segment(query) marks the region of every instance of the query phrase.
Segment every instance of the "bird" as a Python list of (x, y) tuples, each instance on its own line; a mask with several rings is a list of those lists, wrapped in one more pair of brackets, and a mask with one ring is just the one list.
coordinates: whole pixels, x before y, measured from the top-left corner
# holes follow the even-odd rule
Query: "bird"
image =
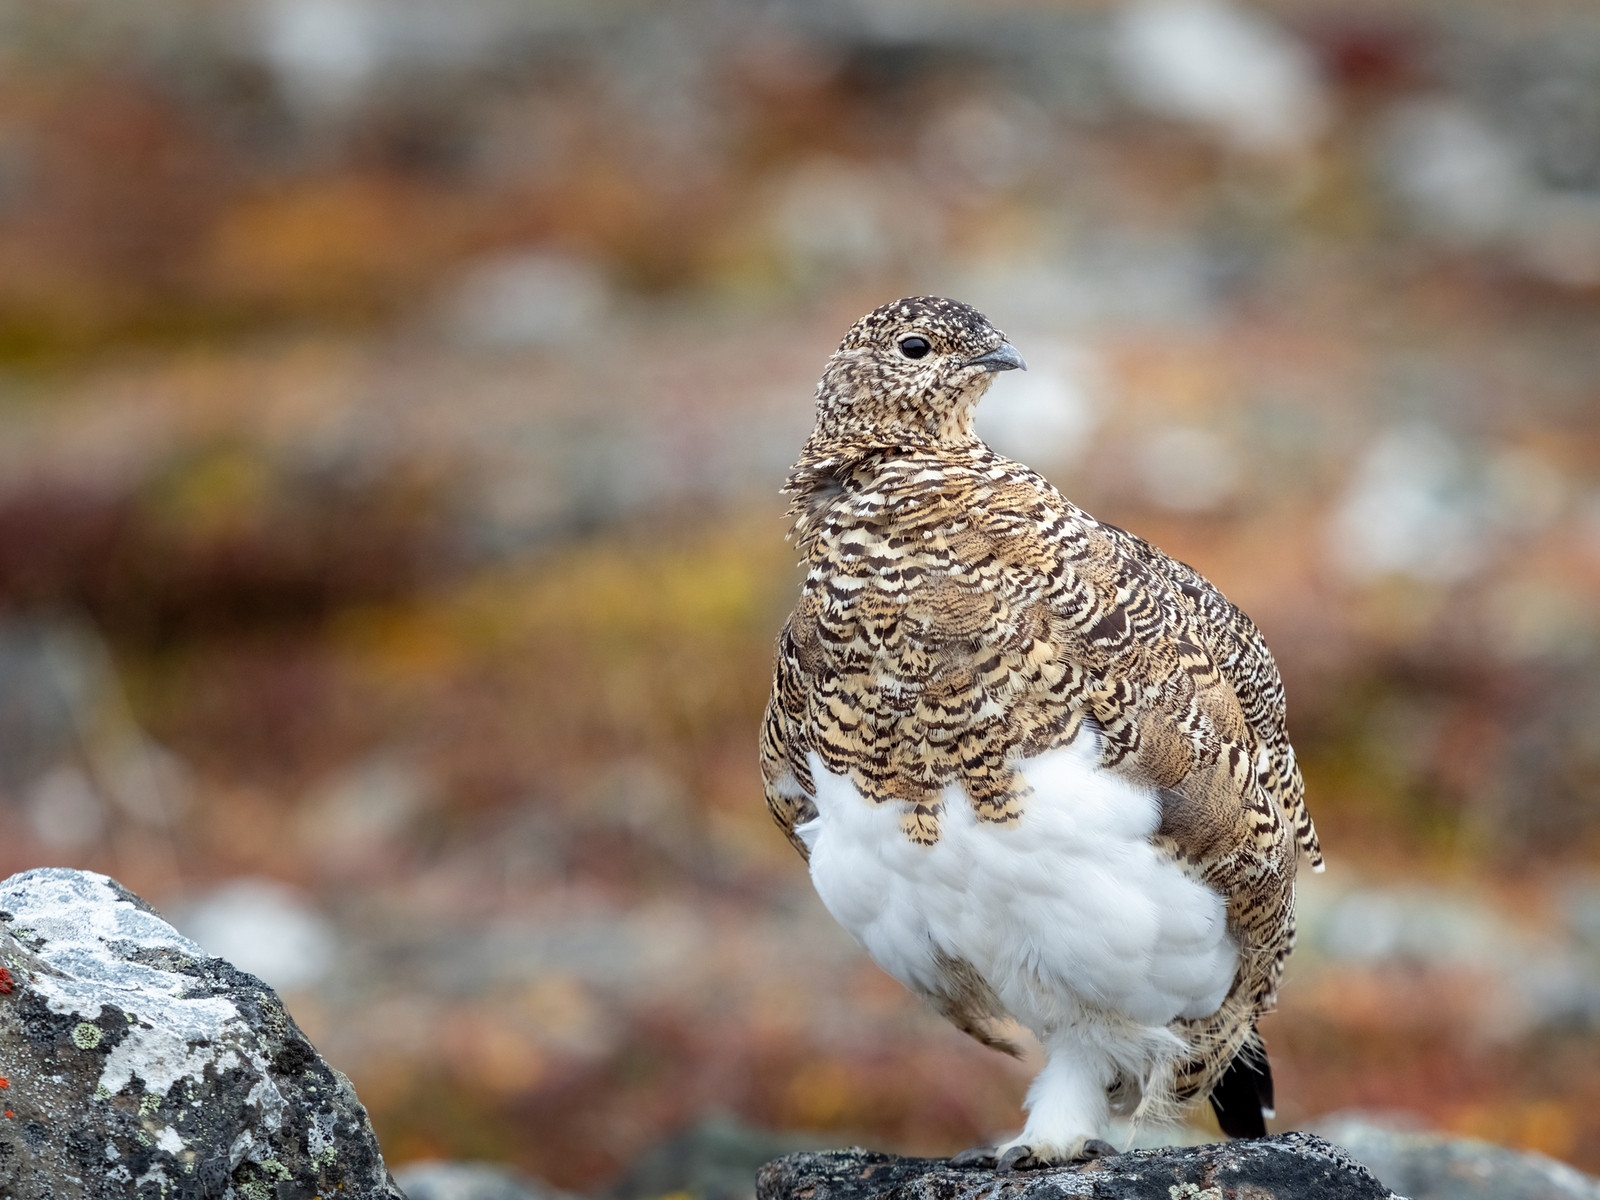
[(783, 489), (805, 579), (776, 643), (774, 675), (760, 734), (760, 762), (769, 812), (804, 859), (821, 902), (883, 969), (979, 1043), (1021, 1056), (1009, 1033), (1019, 1024), (1037, 1038), (1045, 1058), (1024, 1099), (1025, 1124), (1014, 1138), (961, 1153), (953, 1161), (1011, 1173), (1117, 1154), (1110, 1122), (1163, 1123), (1205, 1097), (1229, 1137), (1265, 1137), (1274, 1091), (1258, 1019), (1272, 1008), (1294, 937), (1294, 879), (1302, 856), (1320, 873), (1324, 863), (1286, 726), (1285, 687), (1258, 627), (1201, 574), (1132, 533), (1089, 516), (1033, 470), (992, 450), (974, 431), (975, 407), (1001, 372), (1027, 369), (1021, 354), (979, 310), (957, 300), (915, 295), (881, 306), (854, 323), (826, 364), (816, 393), (816, 423)]

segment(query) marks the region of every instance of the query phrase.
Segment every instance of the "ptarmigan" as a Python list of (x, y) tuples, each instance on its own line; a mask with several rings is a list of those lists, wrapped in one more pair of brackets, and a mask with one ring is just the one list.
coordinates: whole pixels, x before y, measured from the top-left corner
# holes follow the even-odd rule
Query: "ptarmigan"
[(1255, 1023), (1271, 1006), (1293, 938), (1294, 876), (1299, 851), (1320, 871), (1321, 857), (1285, 724), (1285, 691), (1257, 627), (1200, 574), (1126, 531), (1094, 520), (1033, 471), (992, 451), (973, 431), (974, 408), (998, 372), (1026, 366), (1015, 348), (973, 307), (946, 299), (913, 296), (862, 317), (827, 363), (817, 394), (817, 423), (785, 488), (808, 576), (780, 639), (760, 749), (770, 811), (804, 857), (823, 903), (884, 969), (979, 1041), (1015, 1053), (996, 1026), (1012, 1017), (1039, 1037), (1048, 1058), (1026, 1097), (1027, 1125), (1013, 1141), (958, 1157), (1011, 1170), (1107, 1154), (1110, 1115), (1167, 1116), (1183, 1102), (1208, 1096), (1229, 1135), (1263, 1136), (1272, 1104), (1271, 1076)]

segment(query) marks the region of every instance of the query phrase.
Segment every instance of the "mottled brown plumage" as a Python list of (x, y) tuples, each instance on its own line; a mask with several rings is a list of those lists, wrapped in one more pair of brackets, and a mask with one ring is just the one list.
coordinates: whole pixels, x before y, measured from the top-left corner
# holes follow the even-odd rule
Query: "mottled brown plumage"
[[(1206, 1095), (1236, 1055), (1259, 1047), (1254, 1023), (1272, 1004), (1293, 937), (1293, 882), (1298, 846), (1320, 870), (1320, 853), (1285, 724), (1285, 694), (1273, 659), (1255, 625), (1200, 574), (1128, 532), (1094, 520), (1033, 471), (990, 450), (973, 432), (973, 409), (988, 387), (1003, 338), (979, 312), (953, 301), (922, 297), (886, 305), (856, 323), (828, 363), (818, 391), (816, 427), (788, 481), (793, 531), (808, 573), (798, 602), (778, 641), (775, 678), (761, 736), (762, 766), (772, 815), (804, 854), (796, 828), (814, 815), (810, 754), (876, 804), (897, 805), (905, 837), (930, 847), (940, 839), (948, 786), (957, 782), (981, 822), (1012, 824), (1030, 801), (1017, 761), (1072, 742), (1090, 727), (1099, 734), (1103, 767), (1156, 785), (1162, 802), (1158, 844), (1189, 873), (1226, 897), (1229, 927), (1240, 944), (1239, 972), (1219, 1012), (1171, 1026), (1191, 1048), (1171, 1087), (1180, 1100)], [(993, 996), (956, 966), (946, 995), (933, 997), (957, 1025), (992, 1044)], [(909, 335), (928, 341), (931, 351), (913, 360), (899, 349)]]

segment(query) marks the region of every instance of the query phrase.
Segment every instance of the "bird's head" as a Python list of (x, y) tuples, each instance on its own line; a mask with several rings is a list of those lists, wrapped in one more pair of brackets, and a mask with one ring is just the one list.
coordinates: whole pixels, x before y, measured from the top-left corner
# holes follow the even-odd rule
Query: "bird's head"
[(999, 370), (1027, 369), (1021, 356), (983, 314), (965, 303), (937, 297), (909, 297), (879, 307), (856, 322), (828, 361), (817, 392), (817, 426), (814, 438), (878, 445), (902, 442), (961, 444), (973, 441), (973, 410)]

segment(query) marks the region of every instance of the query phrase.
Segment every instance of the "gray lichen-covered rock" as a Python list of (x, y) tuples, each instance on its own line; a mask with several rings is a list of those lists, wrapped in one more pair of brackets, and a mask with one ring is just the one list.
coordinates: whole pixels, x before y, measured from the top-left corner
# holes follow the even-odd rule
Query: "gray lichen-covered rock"
[(1417, 1200), (1600, 1200), (1600, 1180), (1539, 1154), (1518, 1151), (1481, 1141), (1386, 1126), (1356, 1114), (1337, 1114), (1318, 1123), (1318, 1132), (1346, 1149), (1394, 1188)]
[(348, 1080), (320, 1059), (268, 987), (180, 935), (139, 898), (105, 875), (44, 868), (0, 882), (0, 1051), (6, 1078), (0, 1093), (0, 1200), (310, 1200), (337, 1195), (342, 1200), (405, 1200), (388, 1175), (367, 1117)]
[(758, 1200), (1064, 1200), (1068, 1196), (1106, 1200), (1395, 1200), (1392, 1191), (1342, 1150), (1311, 1134), (1290, 1133), (1260, 1140), (1132, 1152), (1078, 1166), (1000, 1175), (987, 1168), (956, 1168), (946, 1160), (905, 1158), (857, 1150), (793, 1154), (766, 1164), (757, 1177)]

